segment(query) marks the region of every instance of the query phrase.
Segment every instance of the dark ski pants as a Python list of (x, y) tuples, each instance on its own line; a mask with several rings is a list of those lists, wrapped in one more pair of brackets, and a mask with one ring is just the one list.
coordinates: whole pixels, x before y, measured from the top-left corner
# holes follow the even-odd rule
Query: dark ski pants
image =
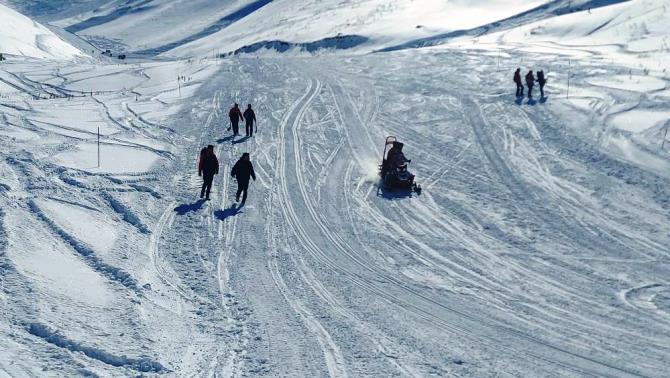
[(541, 93), (541, 98), (544, 98), (545, 97), (544, 92), (544, 84), (540, 84), (539, 86)]
[(239, 120), (231, 119), (231, 122), (233, 134), (238, 135), (239, 133)]
[(250, 136), (249, 137), (253, 136), (253, 123), (248, 123), (247, 121), (246, 126), (246, 136)]
[(533, 85), (528, 85), (528, 97), (529, 99), (532, 98), (532, 93)]
[(201, 196), (201, 198), (206, 195), (206, 198), (209, 199), (214, 176), (213, 174), (204, 174), (203, 177), (203, 181), (200, 198)]
[(516, 83), (516, 96), (518, 97), (522, 97), (523, 95), (524, 88), (522, 84), (520, 83)]
[(247, 192), (249, 184), (249, 181), (239, 180), (238, 181), (238, 189), (236, 195), (236, 199), (240, 200), (239, 199), (240, 195), (242, 195), (242, 203), (245, 203), (247, 196)]

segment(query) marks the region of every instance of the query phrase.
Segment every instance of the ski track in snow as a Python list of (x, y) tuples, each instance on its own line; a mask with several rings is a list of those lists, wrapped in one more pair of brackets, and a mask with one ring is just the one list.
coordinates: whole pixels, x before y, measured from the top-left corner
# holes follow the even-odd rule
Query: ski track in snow
[[(0, 355), (0, 373), (39, 376), (41, 371), (118, 376), (150, 371), (172, 376), (547, 376), (662, 377), (670, 359), (670, 292), (668, 284), (667, 178), (605, 154), (606, 142), (622, 134), (611, 126), (615, 115), (653, 103), (613, 88), (598, 104), (596, 117), (552, 96), (546, 104), (517, 104), (503, 95), (505, 82), (486, 81), (497, 58), (466, 51), (427, 50), (354, 57), (244, 58), (196, 63), (157, 62), (104, 69), (93, 66), (78, 69), (13, 66), (0, 72), (0, 80), (22, 96), (70, 93), (83, 83), (102, 83), (110, 89), (89, 98), (3, 101), (3, 120), (16, 133), (0, 135), (0, 147), (9, 152), (0, 159), (0, 311), (7, 316), (0, 322), (1, 346), (29, 356), (15, 366)], [(107, 172), (84, 166), (65, 168), (51, 157), (76, 151), (95, 137), (84, 120), (99, 122), (109, 129), (103, 144), (125, 147), (124, 153), (146, 152), (161, 157), (147, 172)], [(425, 192), (408, 196), (379, 189), (375, 174), (385, 135), (398, 135)], [(73, 260), (72, 274), (85, 271), (94, 291), (109, 293), (111, 311), (71, 295), (72, 286), (44, 266), (24, 264), (48, 250)], [(108, 250), (98, 248), (94, 234), (90, 236), (43, 208), (45, 198), (101, 216), (118, 235)], [(254, 104), (260, 122), (253, 138), (229, 137), (227, 111), (233, 101)], [(200, 179), (195, 171), (199, 148), (212, 143), (220, 162), (210, 202), (198, 201)], [(242, 152), (251, 152), (258, 180), (252, 182), (247, 205), (232, 204), (236, 184), (229, 171)], [(171, 78), (185, 72), (196, 77), (193, 90), (179, 95)], [(45, 239), (43, 251), (31, 251), (24, 235), (31, 227)], [(593, 135), (568, 128), (570, 121), (585, 125), (600, 120)], [(56, 117), (60, 110), (82, 114), (70, 124)], [(127, 89), (116, 78), (137, 78)], [(620, 68), (604, 65), (598, 68), (614, 75)], [(467, 67), (475, 67), (470, 78), (458, 77)], [(538, 61), (539, 57), (527, 52), (523, 59)], [(39, 136), (40, 143), (31, 142), (28, 132)]]

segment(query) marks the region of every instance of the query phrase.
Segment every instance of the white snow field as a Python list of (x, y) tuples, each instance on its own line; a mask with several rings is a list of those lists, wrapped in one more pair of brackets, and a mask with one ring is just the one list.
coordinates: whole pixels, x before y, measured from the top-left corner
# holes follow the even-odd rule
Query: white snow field
[[(526, 24), (491, 29), (491, 34), (448, 39), (428, 48), (410, 48), (414, 33), (380, 33), (379, 39), (403, 48), (387, 52), (340, 51), (327, 54), (241, 54), (213, 60), (209, 52), (180, 59), (146, 56), (121, 62), (94, 58), (63, 60), (12, 55), (0, 64), (0, 377), (149, 376), (182, 377), (669, 377), (670, 371), (670, 93), (666, 47), (638, 55), (639, 40), (663, 41), (665, 9), (650, 1), (633, 1), (555, 17), (534, 17), (529, 21), (556, 25), (584, 43), (573, 43), (556, 31), (521, 39)], [(400, 138), (423, 193), (392, 192), (379, 186), (377, 169), (387, 135)], [(546, 99), (514, 99), (512, 73), (518, 67), (548, 72)], [(215, 179), (211, 201), (199, 201), (198, 152), (206, 144), (213, 144), (222, 169)], [(229, 170), (243, 152), (250, 152), (257, 176), (244, 207), (234, 201), (236, 184)], [(233, 102), (253, 104), (259, 121), (253, 138), (230, 135), (227, 112)], [(102, 13), (122, 6), (168, 8), (168, 1), (93, 2)], [(632, 26), (608, 31), (618, 18), (633, 26), (634, 14), (644, 14), (647, 33), (637, 34)], [(249, 2), (217, 2), (208, 14), (218, 16)], [(24, 4), (43, 20), (57, 13), (33, 0)], [(142, 24), (131, 11), (109, 23)], [(389, 20), (404, 14), (416, 25), (418, 16), (403, 11), (404, 0)], [(605, 24), (595, 32), (583, 25), (590, 16)], [(162, 44), (189, 34), (177, 28)], [(315, 16), (307, 8), (295, 9), (296, 21), (306, 15)], [(68, 16), (87, 21), (93, 14), (74, 12)], [(335, 2), (326, 1), (323, 8), (342, 13)], [(434, 34), (452, 29), (436, 21)], [(468, 1), (445, 4), (468, 10)], [(583, 42), (589, 32), (596, 42)], [(265, 7), (289, 4), (278, 0)], [(292, 14), (287, 7), (276, 16)]]
[(81, 52), (61, 39), (47, 28), (33, 21), (29, 18), (1, 4), (0, 5), (0, 53), (7, 55), (14, 55), (38, 58), (65, 59), (71, 59), (84, 56)]

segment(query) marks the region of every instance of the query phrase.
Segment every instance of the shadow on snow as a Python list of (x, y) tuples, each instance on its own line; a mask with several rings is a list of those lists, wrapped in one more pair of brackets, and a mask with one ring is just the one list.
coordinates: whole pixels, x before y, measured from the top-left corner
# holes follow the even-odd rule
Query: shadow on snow
[(199, 210), (205, 202), (204, 198), (199, 200), (191, 204), (182, 204), (176, 207), (174, 210), (178, 215), (185, 215), (190, 212), (195, 212)]
[(246, 137), (242, 137), (242, 138), (237, 140), (233, 140), (232, 144), (238, 144), (246, 142), (250, 137), (248, 136), (244, 136)]
[(216, 218), (222, 221), (226, 220), (226, 219), (237, 215), (238, 214), (242, 213), (241, 208), (242, 210), (243, 205), (237, 206), (236, 204), (232, 204), (231, 207), (223, 210), (219, 210), (215, 211), (214, 216), (215, 214)]

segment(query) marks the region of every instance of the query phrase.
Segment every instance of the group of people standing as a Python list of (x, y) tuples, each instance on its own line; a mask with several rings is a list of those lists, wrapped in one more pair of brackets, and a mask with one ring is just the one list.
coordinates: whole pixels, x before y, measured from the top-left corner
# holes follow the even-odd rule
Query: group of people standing
[[(203, 182), (200, 195), (201, 199), (209, 200), (214, 177), (219, 173), (219, 162), (214, 150), (214, 145), (209, 145), (200, 151), (198, 166), (198, 175), (203, 178)], [(231, 172), (231, 176), (237, 179), (238, 187), (236, 194), (236, 202), (240, 202), (240, 196), (242, 196), (242, 205), (246, 202), (249, 184), (251, 179), (256, 180), (256, 176), (251, 162), (249, 153), (245, 152), (233, 166)], [(239, 120), (246, 121), (246, 136), (249, 137), (253, 136), (253, 127), (256, 122), (256, 117), (250, 103), (244, 113), (241, 112), (236, 102), (229, 112), (229, 116), (232, 130), (234, 135), (239, 135)]]
[[(547, 81), (543, 70), (537, 71), (537, 77), (536, 79), (531, 69), (525, 76), (525, 80), (528, 90), (528, 98), (532, 100), (532, 91), (535, 81), (539, 84), (541, 94), (541, 98), (545, 98), (544, 91), (544, 87)], [(521, 73), (521, 69), (517, 68), (514, 74), (514, 81), (516, 85), (516, 97), (523, 97), (524, 87), (522, 83)]]
[(245, 124), (246, 137), (253, 137), (253, 127), (255, 123), (257, 128), (257, 126), (255, 113), (252, 108), (252, 104), (249, 104), (246, 110), (242, 113), (237, 103), (235, 103), (233, 107), (229, 110), (229, 116), (232, 130), (234, 135), (239, 135), (239, 120), (245, 121), (246, 125)]

